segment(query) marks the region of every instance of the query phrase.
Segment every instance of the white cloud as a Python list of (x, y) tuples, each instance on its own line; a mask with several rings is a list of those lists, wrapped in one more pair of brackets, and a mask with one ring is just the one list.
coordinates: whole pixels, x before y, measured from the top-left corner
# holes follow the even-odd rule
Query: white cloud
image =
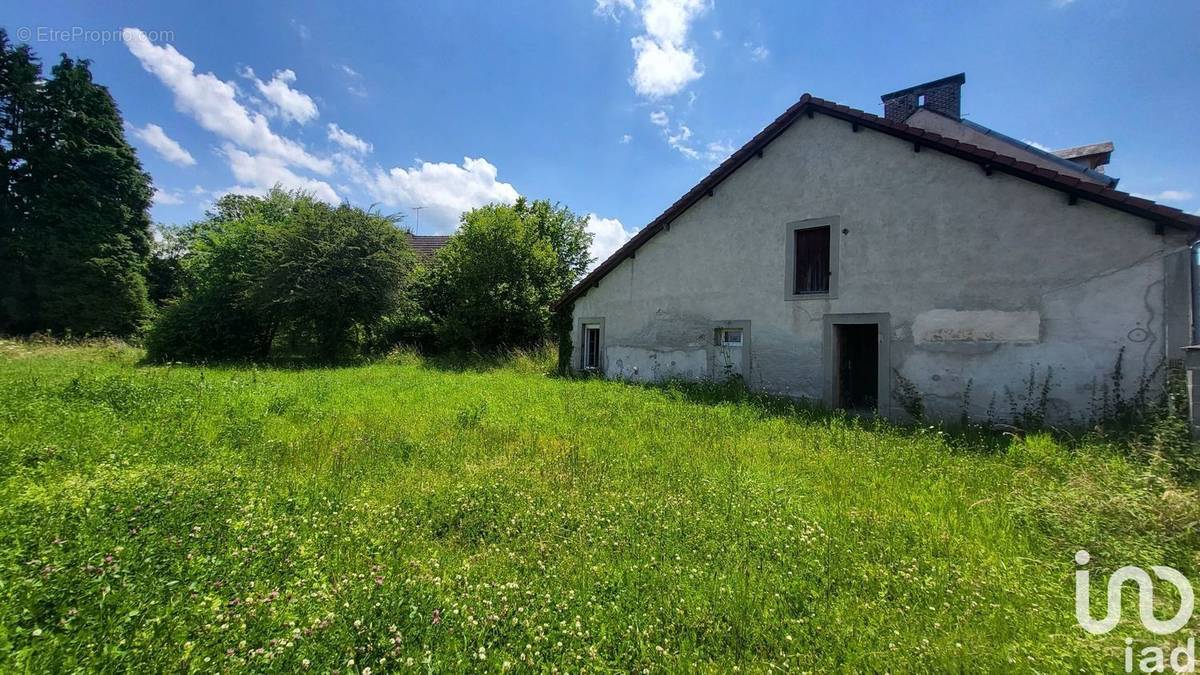
[(146, 144), (169, 162), (182, 166), (192, 166), (196, 164), (194, 157), (176, 141), (168, 136), (161, 127), (152, 123), (140, 128), (130, 124), (129, 127), (134, 137)]
[(616, 19), (622, 10), (634, 11), (635, 7), (634, 0), (597, 0), (594, 9), (594, 13), (601, 16), (605, 16)]
[(685, 42), (691, 23), (708, 9), (707, 1), (703, 0), (645, 0), (642, 11), (642, 18), (647, 32), (651, 37), (660, 42), (681, 45)]
[[(640, 9), (640, 16), (645, 33), (630, 39), (635, 58), (635, 67), (629, 81), (639, 95), (654, 100), (677, 94), (691, 82), (703, 76), (703, 69), (688, 41), (691, 24), (709, 9), (708, 0), (643, 0)], [(595, 14), (617, 19), (623, 11), (633, 11), (638, 8), (633, 0), (596, 0)]]
[(192, 116), (201, 126), (219, 136), (251, 150), (277, 158), (287, 163), (324, 174), (332, 171), (332, 162), (309, 154), (301, 144), (276, 134), (271, 130), (265, 115), (250, 112), (236, 100), (237, 89), (233, 84), (221, 80), (211, 73), (195, 74), (195, 64), (170, 45), (155, 46), (140, 29), (126, 28), (123, 32), (123, 43), (141, 63), (144, 69), (153, 74), (174, 93), (176, 109)]
[(750, 52), (751, 61), (760, 62), (768, 58), (770, 54), (769, 49), (763, 45), (756, 45), (750, 42), (743, 43), (744, 45)]
[(347, 80), (346, 88), (348, 93), (360, 98), (366, 98), (368, 93), (363, 80), (363, 76), (353, 68), (347, 65), (343, 64), (339, 68), (345, 76)]
[(1027, 139), (1022, 139), (1022, 142), (1035, 148), (1047, 152), (1052, 152), (1052, 149), (1049, 147), (1036, 141)]
[(630, 81), (638, 94), (654, 100), (673, 95), (682, 90), (686, 85), (702, 76), (694, 51), (669, 43), (662, 43), (641, 36), (631, 39), (636, 58), (635, 69)]
[(731, 155), (735, 149), (729, 142), (711, 142), (706, 145), (705, 157), (709, 162), (718, 163), (723, 161)]
[(316, 105), (312, 98), (300, 91), (289, 86), (296, 81), (296, 74), (290, 69), (276, 71), (268, 83), (258, 79), (252, 69), (247, 67), (242, 72), (243, 77), (253, 80), (257, 89), (270, 104), (269, 111), (287, 120), (304, 124), (318, 117), (319, 113)]
[(589, 268), (589, 271), (612, 255), (616, 250), (630, 239), (634, 235), (627, 231), (619, 220), (614, 218), (600, 218), (596, 213), (589, 213), (584, 228), (594, 236), (590, 250), (593, 261)]
[(691, 128), (685, 124), (680, 123), (672, 130), (670, 117), (663, 109), (650, 112), (650, 119), (651, 123), (661, 128), (663, 136), (669, 146), (688, 159), (698, 159), (702, 156), (710, 161), (720, 161), (729, 155), (733, 148), (726, 143), (710, 142), (703, 153), (695, 148), (691, 140), (694, 134)]
[(1147, 194), (1133, 193), (1133, 196), (1158, 202), (1165, 201), (1179, 202), (1184, 201), (1188, 201), (1194, 197), (1194, 193), (1186, 190), (1167, 189), (1154, 194)]
[(693, 135), (692, 129), (681, 123), (674, 134), (665, 131), (668, 144), (689, 159), (696, 159), (701, 155), (694, 149), (687, 142)]
[(153, 202), (154, 206), (165, 206), (180, 205), (184, 203), (183, 198), (176, 192), (172, 192), (164, 190), (156, 186), (154, 189)]
[(252, 155), (229, 144), (224, 144), (222, 151), (236, 180), (241, 184), (249, 184), (248, 187), (240, 185), (235, 188), (228, 188), (226, 192), (241, 192), (262, 193), (276, 185), (289, 189), (301, 189), (311, 193), (317, 198), (328, 203), (337, 204), (342, 200), (337, 192), (326, 182), (299, 175), (289, 169), (285, 161), (275, 156), (264, 154)]
[(633, 138), (630, 134), (626, 133), (621, 136), (620, 140), (620, 144), (629, 144)]
[(328, 133), (328, 138), (345, 149), (364, 154), (371, 152), (373, 148), (371, 144), (356, 136), (342, 129), (336, 123), (331, 123), (327, 125)]
[(220, 198), (231, 194), (253, 196), (261, 196), (266, 193), (266, 189), (249, 186), (238, 185), (234, 185), (222, 189), (214, 190), (211, 195), (214, 200), (220, 199)]
[(463, 212), (489, 203), (513, 203), (520, 195), (512, 185), (497, 180), (498, 169), (485, 159), (465, 157), (461, 165), (450, 163), (438, 163), (419, 161), (417, 166), (407, 169), (396, 167), (386, 171), (376, 168), (366, 186), (373, 198), (390, 207), (399, 208), (424, 207), (422, 214), (423, 225), (430, 225), (434, 233), (449, 233), (456, 227)]
[(353, 181), (365, 184), (372, 180), (370, 174), (358, 159), (346, 153), (339, 152), (333, 155), (333, 159), (337, 166), (350, 177)]
[(308, 40), (311, 36), (311, 30), (304, 24), (299, 22), (295, 19), (291, 19), (291, 23), (294, 29), (301, 40)]

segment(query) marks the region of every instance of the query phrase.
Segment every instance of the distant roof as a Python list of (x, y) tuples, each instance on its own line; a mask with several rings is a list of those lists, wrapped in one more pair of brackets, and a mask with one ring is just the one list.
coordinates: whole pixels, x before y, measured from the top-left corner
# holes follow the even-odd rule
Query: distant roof
[(410, 244), (419, 257), (424, 258), (432, 258), (435, 253), (447, 243), (450, 237), (446, 235), (414, 235), (410, 233), (408, 239)]
[(1076, 160), (1094, 157), (1102, 158), (1102, 163), (1106, 163), (1114, 150), (1114, 144), (1109, 141), (1102, 142), (1051, 151), (1053, 155), (1069, 160)]
[(848, 122), (855, 128), (862, 127), (897, 137), (921, 147), (927, 148), (977, 164), (988, 172), (997, 171), (1067, 193), (1073, 199), (1084, 199), (1146, 219), (1161, 227), (1169, 226), (1200, 234), (1200, 217), (1064, 173), (1058, 172), (901, 123), (891, 121), (866, 112), (817, 98), (806, 93), (791, 107), (739, 149), (664, 212), (642, 229), (554, 304), (555, 310), (579, 297), (696, 202), (716, 189), (719, 184), (758, 154), (802, 116), (818, 113)]
[[(994, 137), (1050, 161), (1068, 171), (1083, 173), (1114, 189), (1117, 186), (1119, 179), (1105, 175), (1105, 174), (1072, 161), (1061, 153), (1066, 151), (1048, 151), (1011, 137), (969, 120), (963, 119), (961, 123), (987, 135)], [(1112, 152), (1112, 144), (1108, 143), (1108, 151)]]

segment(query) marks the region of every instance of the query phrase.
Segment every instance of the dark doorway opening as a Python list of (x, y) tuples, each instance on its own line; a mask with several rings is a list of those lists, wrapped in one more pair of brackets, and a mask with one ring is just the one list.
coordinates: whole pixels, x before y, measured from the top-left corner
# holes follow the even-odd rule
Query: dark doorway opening
[(837, 407), (850, 410), (875, 411), (878, 405), (879, 349), (878, 324), (837, 324), (833, 326), (836, 342), (836, 376), (834, 393)]

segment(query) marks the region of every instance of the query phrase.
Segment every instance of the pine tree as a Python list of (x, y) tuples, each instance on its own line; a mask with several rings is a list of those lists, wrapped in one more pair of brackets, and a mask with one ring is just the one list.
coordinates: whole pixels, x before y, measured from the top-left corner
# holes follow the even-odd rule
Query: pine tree
[(26, 44), (14, 47), (9, 41), (6, 32), (0, 27), (0, 332), (23, 332), (33, 325), (37, 312), (33, 296), (34, 280), (28, 254), (29, 219), (28, 214), (32, 186), (29, 159), (35, 134), (27, 125), (40, 103), (39, 81), (41, 77), (41, 66)]
[[(106, 88), (93, 83), (88, 60), (75, 61), (64, 54), (47, 82), (36, 84), (33, 105), (26, 105), (4, 91), (4, 108), (14, 110), (9, 126), (16, 130), (8, 164), (9, 201), (5, 206), (13, 238), (10, 254), (18, 258), (16, 283), (6, 283), (7, 330), (19, 332), (45, 331), (125, 335), (135, 332), (149, 312), (145, 276), (151, 245), (148, 211), (152, 195), (150, 181), (125, 137), (120, 112)], [(22, 47), (12, 50), (4, 49), (7, 63), (19, 63)], [(21, 176), (12, 176), (13, 167), (20, 168)], [(26, 89), (12, 88), (23, 97)]]

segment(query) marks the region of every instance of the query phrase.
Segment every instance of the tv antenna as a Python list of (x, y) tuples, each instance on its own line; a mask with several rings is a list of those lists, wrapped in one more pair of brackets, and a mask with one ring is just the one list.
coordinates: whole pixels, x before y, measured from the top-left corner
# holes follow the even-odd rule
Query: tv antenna
[(415, 206), (409, 208), (414, 212), (415, 218), (415, 224), (413, 232), (415, 236), (419, 232), (420, 222), (420, 211), (427, 207), (423, 206)]

